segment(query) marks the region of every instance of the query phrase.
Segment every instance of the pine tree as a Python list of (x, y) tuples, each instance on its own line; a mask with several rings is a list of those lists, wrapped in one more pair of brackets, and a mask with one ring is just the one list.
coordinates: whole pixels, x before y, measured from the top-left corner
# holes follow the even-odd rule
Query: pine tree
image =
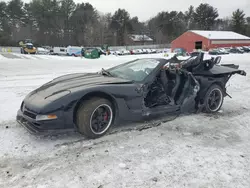
[(232, 13), (232, 21), (231, 26), (233, 31), (241, 34), (245, 34), (246, 32), (246, 22), (245, 15), (243, 10), (238, 9)]

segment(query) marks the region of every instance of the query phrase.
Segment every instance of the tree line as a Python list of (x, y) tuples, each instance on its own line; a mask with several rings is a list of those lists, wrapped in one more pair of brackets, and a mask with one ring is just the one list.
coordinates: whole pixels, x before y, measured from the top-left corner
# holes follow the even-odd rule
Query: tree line
[(78, 45), (89, 46), (106, 44), (111, 45), (127, 45), (127, 38), (129, 34), (136, 34), (140, 35), (144, 34), (154, 39), (155, 43), (160, 44), (169, 43), (184, 32), (188, 30), (192, 30), (196, 29), (203, 30), (231, 30), (246, 35), (250, 36), (250, 17), (247, 17), (243, 11), (238, 9), (226, 18), (219, 18), (218, 9), (206, 3), (202, 3), (197, 7), (191, 6), (185, 11), (164, 11), (157, 14), (157, 15), (145, 22), (140, 22), (138, 17), (131, 17), (128, 11), (124, 9), (118, 9), (114, 14), (108, 13), (101, 13), (89, 3), (76, 3), (72, 0), (33, 0), (29, 3), (25, 3), (21, 0), (11, 0), (8, 2), (0, 2), (0, 46), (9, 45), (17, 46), (19, 40), (32, 39), (36, 44), (43, 45), (57, 46)]

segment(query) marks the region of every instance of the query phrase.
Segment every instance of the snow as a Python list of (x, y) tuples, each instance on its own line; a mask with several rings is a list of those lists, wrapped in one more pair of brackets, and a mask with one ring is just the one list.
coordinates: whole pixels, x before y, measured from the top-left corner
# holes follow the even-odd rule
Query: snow
[(146, 35), (131, 35), (130, 37), (133, 41), (137, 42), (135, 41), (152, 41), (154, 40)]
[(7, 58), (0, 54), (0, 60), (2, 60), (7, 59)]
[(189, 30), (192, 32), (202, 36), (209, 39), (214, 40), (250, 40), (250, 37), (245, 36), (231, 31), (212, 31), (196, 30)]
[[(73, 132), (46, 137), (31, 135), (22, 127), (15, 122), (15, 116), (22, 100), (28, 93), (51, 79), (64, 74), (79, 72), (98, 72), (102, 67), (107, 68), (140, 57), (164, 57), (164, 54), (151, 54), (153, 55), (113, 56), (103, 57), (97, 60), (69, 57), (40, 56), (45, 59), (11, 59), (3, 58), (0, 62), (0, 169), (0, 187), (24, 188), (69, 187), (76, 188), (85, 187), (92, 188), (135, 187), (139, 188), (158, 187), (218, 187), (222, 188), (249, 187), (250, 163), (250, 110), (250, 78), (249, 74), (245, 77), (240, 75), (234, 76), (230, 81), (228, 92), (233, 98), (225, 98), (222, 110), (217, 115), (199, 114), (183, 115), (179, 117), (165, 117), (145, 122), (130, 123), (126, 122), (113, 128), (110, 134), (95, 140), (86, 140), (82, 135)], [(232, 63), (239, 64), (246, 72), (250, 72), (250, 54), (236, 54), (222, 56), (223, 63)]]

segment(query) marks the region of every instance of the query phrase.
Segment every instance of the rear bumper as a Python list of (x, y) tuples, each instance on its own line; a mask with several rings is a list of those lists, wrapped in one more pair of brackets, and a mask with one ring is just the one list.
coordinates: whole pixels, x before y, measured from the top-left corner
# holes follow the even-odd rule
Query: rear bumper
[(74, 130), (74, 128), (66, 129), (65, 129), (64, 125), (63, 120), (58, 119), (54, 120), (42, 121), (37, 121), (23, 114), (21, 110), (18, 110), (16, 118), (16, 121), (32, 134), (41, 135), (45, 135), (55, 133), (62, 133)]

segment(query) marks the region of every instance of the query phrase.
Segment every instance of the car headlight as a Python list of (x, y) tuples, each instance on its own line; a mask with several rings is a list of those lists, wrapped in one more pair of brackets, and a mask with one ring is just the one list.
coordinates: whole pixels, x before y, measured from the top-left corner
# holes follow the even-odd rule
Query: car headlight
[(37, 115), (36, 117), (36, 121), (50, 120), (58, 119), (56, 118), (58, 117), (54, 114), (49, 114), (47, 115)]
[(60, 92), (54, 93), (44, 98), (47, 99), (52, 100), (56, 100), (61, 98), (71, 93), (69, 90), (65, 90)]

